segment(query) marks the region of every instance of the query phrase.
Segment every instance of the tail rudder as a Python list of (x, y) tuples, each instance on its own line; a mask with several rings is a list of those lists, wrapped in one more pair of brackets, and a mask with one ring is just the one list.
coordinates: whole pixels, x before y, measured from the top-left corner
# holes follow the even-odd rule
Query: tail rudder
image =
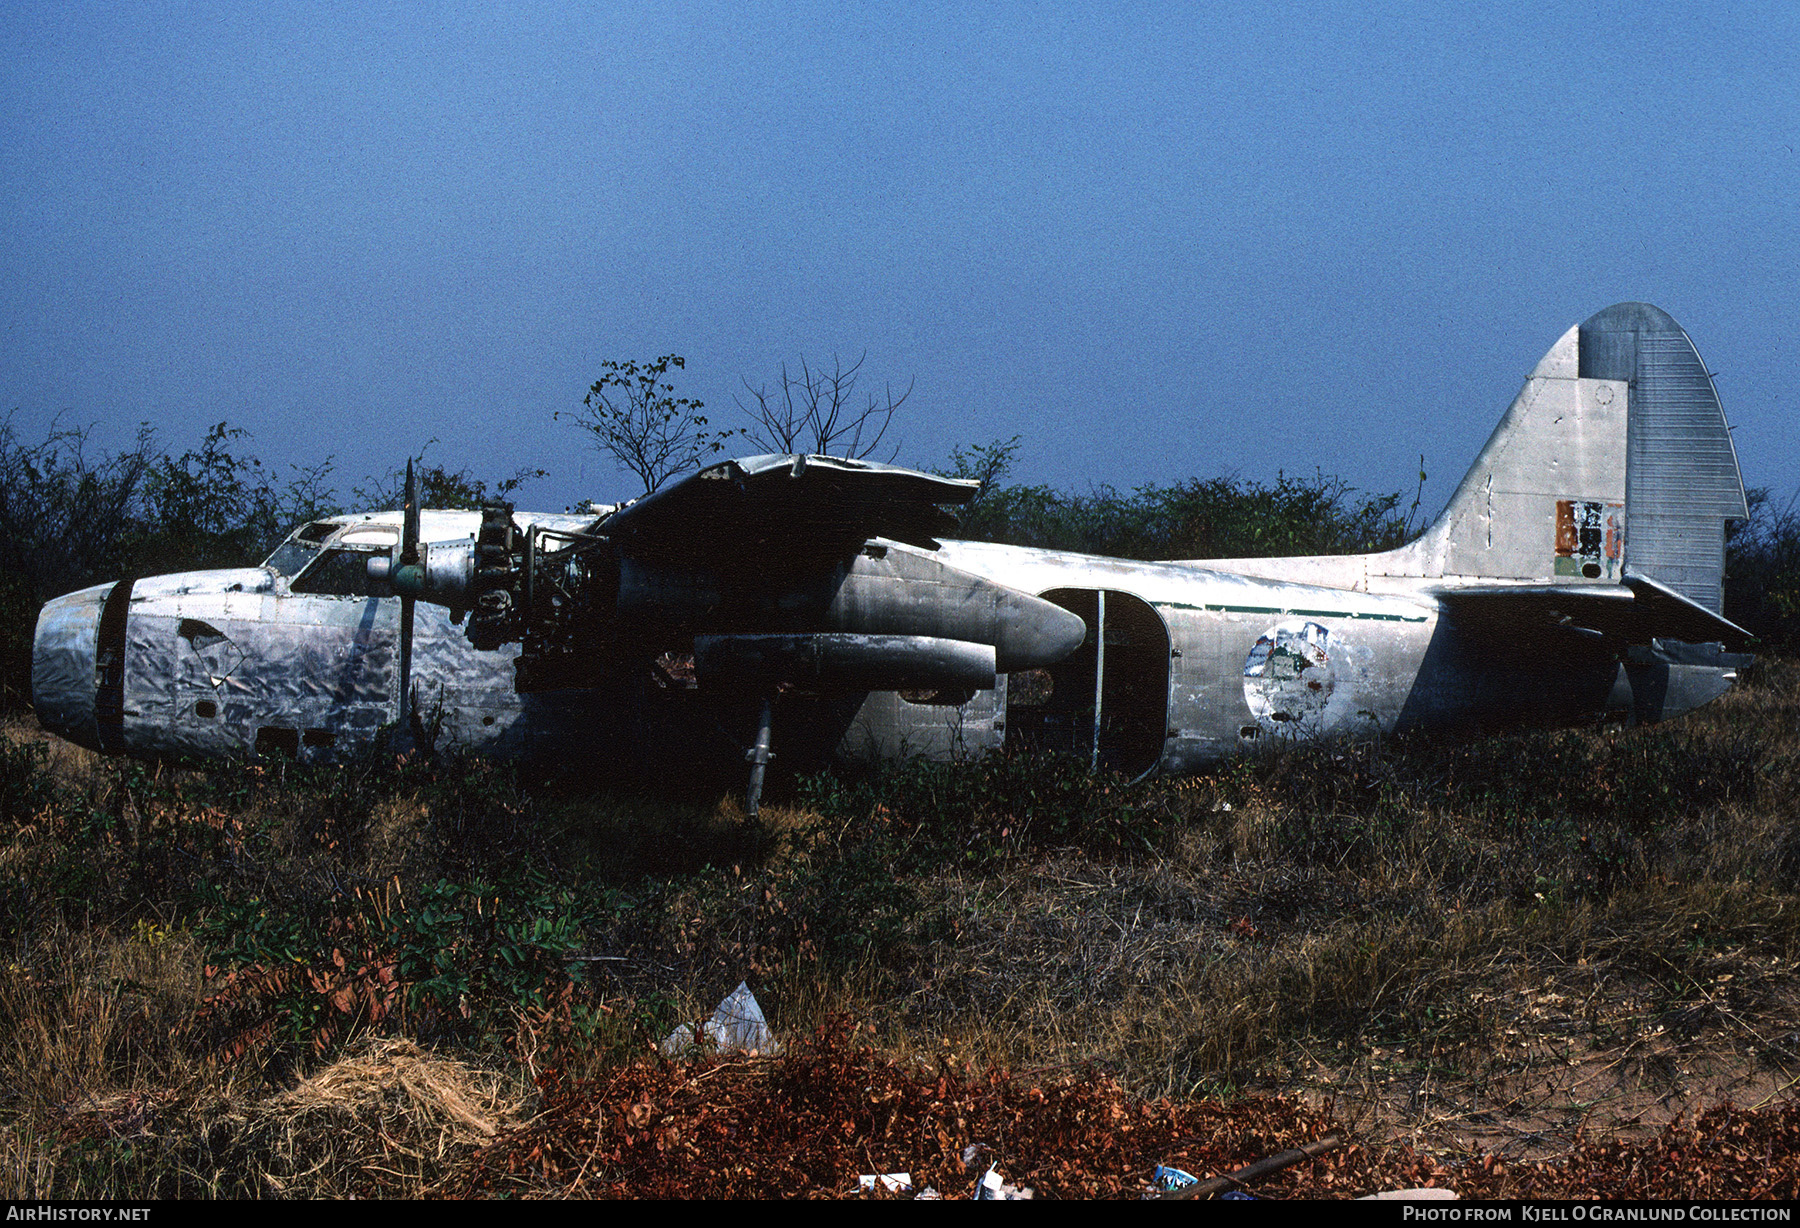
[(1626, 506), (1630, 523), (1625, 546), (1625, 565), (1632, 574), (1656, 581), (1717, 614), (1723, 611), (1724, 521), (1747, 518), (1749, 513), (1735, 447), (1710, 374), (1687, 333), (1665, 312), (1649, 304), (1626, 303), (1603, 310), (1580, 326), (1580, 377), (1630, 383), (1626, 478)]
[(1576, 585), (1621, 583), (1628, 573), (1655, 581), (1716, 614), (1721, 610), (1725, 520), (1748, 516), (1735, 450), (1711, 379), (1688, 336), (1668, 314), (1648, 304), (1626, 303), (1605, 309), (1564, 334), (1537, 365), (1440, 516), (1414, 544), (1379, 559), (1386, 574)]

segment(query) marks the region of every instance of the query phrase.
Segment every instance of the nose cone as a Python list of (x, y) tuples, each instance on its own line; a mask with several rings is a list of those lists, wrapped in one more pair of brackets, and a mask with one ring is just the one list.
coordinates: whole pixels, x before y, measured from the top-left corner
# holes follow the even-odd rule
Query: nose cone
[(45, 729), (91, 749), (99, 749), (95, 712), (97, 631), (103, 599), (113, 586), (101, 585), (57, 598), (44, 606), (37, 623), (33, 652), (32, 697), (39, 722)]
[(1080, 647), (1086, 636), (1086, 624), (1081, 617), (1049, 601), (1015, 590), (1008, 590), (999, 601), (996, 652), (996, 670), (1005, 673), (1046, 667), (1064, 659)]

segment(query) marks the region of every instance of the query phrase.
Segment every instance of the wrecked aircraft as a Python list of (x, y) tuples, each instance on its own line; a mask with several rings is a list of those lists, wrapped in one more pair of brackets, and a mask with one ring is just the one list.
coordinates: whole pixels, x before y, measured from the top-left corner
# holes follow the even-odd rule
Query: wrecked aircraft
[(497, 502), (476, 513), (404, 509), (304, 524), (261, 567), (122, 580), (50, 601), (37, 624), (33, 700), (44, 727), (99, 751), (158, 756), (338, 756), (367, 747), (385, 727), (474, 754), (587, 759), (686, 780), (708, 764), (751, 764), (750, 809), (774, 750), (798, 767), (839, 755), (976, 754), (1011, 745), (1069, 752), (1131, 777), (1192, 771), (1244, 750), (1307, 737), (1670, 718), (1715, 698), (1732, 684), (1748, 634), (1721, 616), (1725, 521), (1748, 515), (1736, 455), (1711, 378), (1684, 330), (1657, 307), (1621, 303), (1568, 330), (1539, 362), (1439, 518), (1400, 550), (1360, 556), (1142, 562), (953, 540), (951, 507), (973, 497), (976, 484), (898, 468), (818, 456), (765, 456), (721, 462), (635, 502), (585, 515), (531, 515)]

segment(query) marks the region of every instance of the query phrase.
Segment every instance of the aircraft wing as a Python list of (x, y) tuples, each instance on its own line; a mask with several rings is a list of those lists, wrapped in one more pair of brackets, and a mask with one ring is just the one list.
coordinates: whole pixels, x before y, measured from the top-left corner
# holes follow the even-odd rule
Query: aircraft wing
[(837, 558), (853, 552), (871, 537), (882, 537), (928, 549), (938, 548), (937, 536), (956, 528), (957, 520), (939, 505), (967, 503), (979, 489), (980, 482), (942, 477), (894, 466), (822, 456), (774, 455), (730, 460), (709, 467), (613, 513), (596, 528), (634, 556), (649, 557), (716, 558), (726, 556)]
[(1462, 619), (1520, 630), (1531, 627), (1549, 625), (1595, 634), (1626, 644), (1649, 645), (1655, 638), (1691, 643), (1718, 643), (1737, 650), (1755, 638), (1750, 632), (1653, 579), (1627, 572), (1621, 585), (1561, 584), (1488, 585), (1445, 587), (1434, 590), (1433, 595)]

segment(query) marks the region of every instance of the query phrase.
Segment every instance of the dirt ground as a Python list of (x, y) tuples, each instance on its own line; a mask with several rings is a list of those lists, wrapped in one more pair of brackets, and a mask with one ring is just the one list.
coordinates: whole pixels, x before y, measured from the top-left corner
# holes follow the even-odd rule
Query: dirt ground
[(1756, 1110), (1791, 1101), (1800, 1082), (1800, 978), (1792, 966), (1764, 970), (1763, 991), (1755, 1007), (1734, 1004), (1722, 985), (1694, 1005), (1673, 1013), (1650, 1009), (1648, 987), (1582, 977), (1579, 968), (1534, 992), (1505, 995), (1517, 1023), (1506, 1028), (1505, 1046), (1471, 1064), (1468, 1053), (1375, 1048), (1348, 1061), (1321, 1054), (1298, 1066), (1291, 1077), (1256, 1089), (1335, 1104), (1336, 1113), (1364, 1142), (1399, 1143), (1448, 1159), (1490, 1154), (1512, 1161), (1554, 1160), (1585, 1140), (1647, 1140), (1678, 1119), (1690, 1120), (1721, 1104)]

